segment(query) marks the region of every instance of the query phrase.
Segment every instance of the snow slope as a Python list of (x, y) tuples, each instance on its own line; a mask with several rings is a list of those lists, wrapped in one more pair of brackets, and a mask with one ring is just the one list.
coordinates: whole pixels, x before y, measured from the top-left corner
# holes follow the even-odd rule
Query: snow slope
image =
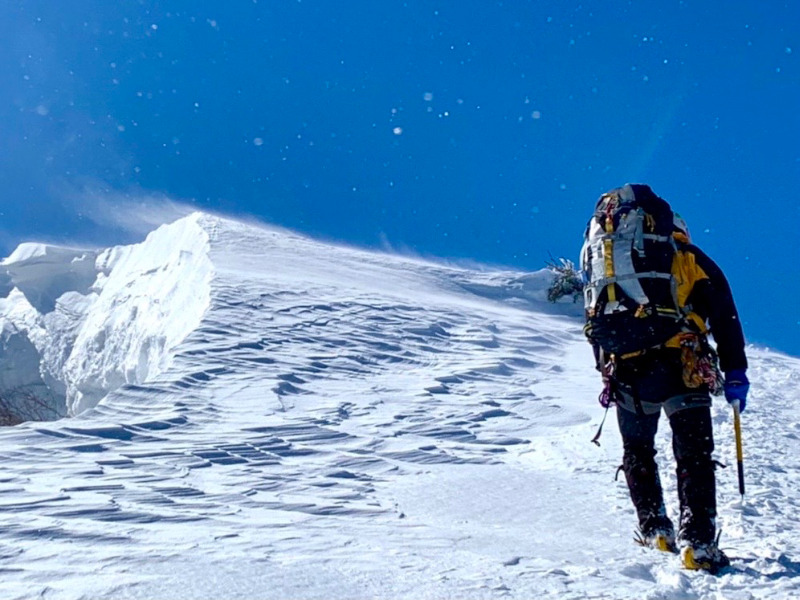
[[(575, 306), (544, 301), (549, 274), (466, 269), (324, 244), (282, 231), (196, 213), (155, 231), (140, 245), (90, 253), (25, 246), (5, 261), (7, 298), (0, 301), (5, 362), (15, 346), (29, 350), (16, 367), (76, 416), (0, 429), (0, 567), (3, 598), (759, 598), (794, 598), (800, 593), (800, 556), (796, 533), (800, 502), (799, 359), (751, 347), (753, 398), (743, 418), (748, 492), (743, 504), (738, 495), (735, 467), (719, 471), (720, 525), (734, 568), (719, 577), (679, 570), (676, 558), (633, 545), (634, 517), (623, 482), (613, 480), (622, 450), (612, 417), (598, 449), (589, 442), (603, 413), (595, 401), (599, 386)], [(723, 401), (714, 408), (719, 460), (734, 465), (731, 415)], [(659, 438), (670, 510), (677, 511), (667, 430)]]

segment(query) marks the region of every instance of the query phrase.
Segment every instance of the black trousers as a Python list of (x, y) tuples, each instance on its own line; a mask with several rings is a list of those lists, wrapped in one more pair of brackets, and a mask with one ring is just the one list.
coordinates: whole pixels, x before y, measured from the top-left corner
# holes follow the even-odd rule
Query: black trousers
[(679, 351), (666, 350), (623, 362), (617, 368), (618, 421), (623, 444), (623, 468), (642, 531), (647, 534), (658, 528), (672, 529), (672, 523), (666, 514), (661, 483), (655, 459), (656, 453), (654, 442), (662, 409), (667, 413), (672, 432), (672, 444), (676, 467), (680, 514), (678, 537), (692, 543), (711, 543), (716, 534), (716, 493), (713, 430), (710, 411), (710, 397), (705, 389), (689, 389), (684, 385)]
[[(678, 493), (680, 506), (680, 520), (678, 537), (692, 543), (709, 543), (714, 540), (716, 529), (716, 490), (714, 464), (712, 457), (714, 446), (710, 407), (688, 408), (676, 411), (669, 418), (673, 436), (673, 451), (676, 463)], [(672, 529), (672, 523), (666, 514), (661, 483), (655, 458), (654, 439), (657, 431), (660, 413), (640, 414), (618, 406), (618, 421), (623, 442), (623, 468), (632, 500), (636, 509), (640, 528), (646, 534), (658, 528)]]

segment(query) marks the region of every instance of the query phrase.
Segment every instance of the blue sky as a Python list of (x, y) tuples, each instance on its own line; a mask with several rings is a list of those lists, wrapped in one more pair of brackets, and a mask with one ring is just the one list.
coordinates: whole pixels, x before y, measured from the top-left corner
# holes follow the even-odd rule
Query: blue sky
[(790, 2), (722, 1), (618, 2), (511, 1), (283, 0), (191, 1), (105, 0), (3, 0), (0, 30), (5, 49), (0, 58), (0, 251), (6, 256), (18, 242), (31, 239), (102, 244), (133, 241), (142, 233), (128, 218), (164, 211), (164, 199), (234, 214), (249, 215), (330, 240), (527, 269), (540, 269), (550, 255), (577, 258), (585, 223), (600, 192), (627, 182), (647, 182), (689, 220), (696, 241), (723, 267), (732, 283), (749, 340), (800, 355), (800, 309), (797, 305), (800, 205), (800, 5)]

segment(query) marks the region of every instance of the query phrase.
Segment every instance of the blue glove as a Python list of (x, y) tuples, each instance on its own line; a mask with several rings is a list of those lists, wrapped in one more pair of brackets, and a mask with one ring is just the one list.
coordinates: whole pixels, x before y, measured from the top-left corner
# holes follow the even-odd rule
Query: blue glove
[(726, 373), (724, 385), (724, 392), (726, 400), (732, 404), (737, 400), (739, 403), (740, 412), (744, 412), (746, 404), (746, 400), (750, 385), (744, 369), (737, 369)]

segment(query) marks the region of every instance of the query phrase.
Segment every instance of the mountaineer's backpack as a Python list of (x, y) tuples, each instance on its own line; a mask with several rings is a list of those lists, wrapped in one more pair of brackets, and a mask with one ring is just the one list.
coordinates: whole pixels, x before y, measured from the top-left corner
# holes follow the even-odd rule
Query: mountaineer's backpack
[(597, 203), (595, 212), (588, 224), (581, 256), (581, 267), (585, 275), (584, 297), (587, 323), (585, 329), (588, 339), (606, 353), (621, 357), (661, 345), (680, 332), (685, 321), (677, 300), (677, 285), (671, 270), (677, 247), (673, 238), (673, 213), (669, 204), (657, 195), (646, 185), (629, 184), (604, 194)]

